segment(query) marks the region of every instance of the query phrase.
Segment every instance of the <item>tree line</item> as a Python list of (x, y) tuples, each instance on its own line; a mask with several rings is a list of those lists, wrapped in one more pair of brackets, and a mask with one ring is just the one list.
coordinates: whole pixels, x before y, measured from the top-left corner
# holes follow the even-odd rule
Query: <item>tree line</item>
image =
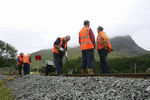
[(3, 67), (7, 67), (16, 66), (17, 64), (17, 60), (16, 62), (17, 57), (16, 59), (17, 51), (15, 48), (16, 47), (14, 47), (8, 43), (4, 42), (5, 41), (0, 40), (0, 66)]
[[(107, 59), (107, 60), (111, 73), (134, 73), (135, 71), (135, 66), (136, 68), (136, 73), (145, 73), (149, 70), (146, 69), (150, 68), (150, 54), (143, 54), (145, 55), (130, 57), (117, 58)], [(69, 60), (69, 64), (68, 66), (67, 60), (63, 65), (63, 73), (67, 74), (68, 72), (69, 66), (72, 68), (73, 68), (73, 74), (80, 74), (81, 72), (81, 65), (82, 59), (83, 58), (79, 57), (76, 59), (71, 59)], [(94, 69), (94, 73), (96, 74), (100, 74), (101, 70), (100, 69), (100, 61), (95, 61)]]
[[(107, 60), (111, 73), (134, 73), (135, 69), (134, 69), (136, 64), (136, 73), (145, 73), (149, 70), (146, 69), (150, 68), (150, 54), (143, 54), (145, 55), (131, 57), (115, 58), (107, 59)], [(17, 70), (18, 69), (17, 62), (17, 50), (13, 46), (8, 43), (4, 42), (5, 41), (0, 40), (0, 66), (6, 67), (10, 67), (14, 66)], [(69, 68), (73, 68), (73, 74), (80, 74), (81, 72), (81, 67), (82, 59), (83, 58), (79, 57), (75, 59), (69, 59), (69, 66), (66, 60), (64, 64), (63, 65), (62, 73), (67, 74)], [(97, 74), (99, 74), (101, 72), (100, 69), (100, 61), (95, 61), (94, 69), (94, 73)], [(43, 68), (42, 68), (38, 70), (43, 72)], [(37, 69), (32, 69), (35, 70)]]

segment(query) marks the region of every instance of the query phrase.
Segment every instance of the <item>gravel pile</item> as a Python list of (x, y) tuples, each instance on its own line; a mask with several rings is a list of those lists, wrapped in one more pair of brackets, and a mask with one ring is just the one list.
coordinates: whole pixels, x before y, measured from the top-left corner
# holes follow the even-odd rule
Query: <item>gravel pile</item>
[(150, 81), (148, 78), (147, 80), (141, 79), (127, 79), (111, 77), (65, 77), (49, 76), (29, 75), (24, 76), (20, 78), (19, 76), (15, 77), (14, 76), (14, 81), (10, 82), (8, 82), (7, 78), (9, 77), (5, 75), (0, 75), (0, 77), (6, 81), (7, 81), (7, 85), (5, 86), (8, 86), (13, 89), (16, 93), (16, 100), (150, 100)]

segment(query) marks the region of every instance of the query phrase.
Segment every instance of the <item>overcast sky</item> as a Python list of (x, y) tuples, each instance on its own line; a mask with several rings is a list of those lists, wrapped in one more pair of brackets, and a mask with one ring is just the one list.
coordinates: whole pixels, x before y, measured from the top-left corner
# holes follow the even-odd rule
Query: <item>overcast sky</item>
[(70, 35), (71, 39), (68, 43), (69, 47), (79, 46), (78, 39), (78, 34), (83, 26), (83, 20), (90, 20), (90, 26), (94, 33), (96, 40), (97, 34), (97, 27), (100, 25), (104, 27), (104, 30), (109, 37), (110, 38), (118, 36), (130, 35), (135, 42), (141, 47), (146, 50), (150, 51), (150, 20), (150, 0), (23, 0), (0, 0), (0, 39), (8, 43), (13, 45), (18, 51), (18, 53), (23, 52), (25, 54), (34, 52), (43, 49), (53, 48), (53, 44), (57, 37), (63, 37), (66, 35)]

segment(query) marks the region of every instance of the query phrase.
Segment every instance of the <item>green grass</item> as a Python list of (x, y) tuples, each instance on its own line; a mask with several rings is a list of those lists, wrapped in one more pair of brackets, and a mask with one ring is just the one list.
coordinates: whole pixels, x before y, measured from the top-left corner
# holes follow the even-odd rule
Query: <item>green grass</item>
[(6, 83), (0, 79), (0, 100), (14, 100), (15, 97), (13, 93), (12, 94), (12, 90), (4, 87), (2, 86)]

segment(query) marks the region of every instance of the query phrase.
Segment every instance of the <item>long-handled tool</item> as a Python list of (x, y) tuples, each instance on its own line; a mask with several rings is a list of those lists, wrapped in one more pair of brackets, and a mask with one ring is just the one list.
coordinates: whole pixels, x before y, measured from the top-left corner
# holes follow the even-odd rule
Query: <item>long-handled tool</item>
[(67, 62), (69, 67), (68, 72), (68, 74), (72, 74), (73, 72), (73, 68), (70, 68), (70, 67), (67, 57), (65, 56)]

